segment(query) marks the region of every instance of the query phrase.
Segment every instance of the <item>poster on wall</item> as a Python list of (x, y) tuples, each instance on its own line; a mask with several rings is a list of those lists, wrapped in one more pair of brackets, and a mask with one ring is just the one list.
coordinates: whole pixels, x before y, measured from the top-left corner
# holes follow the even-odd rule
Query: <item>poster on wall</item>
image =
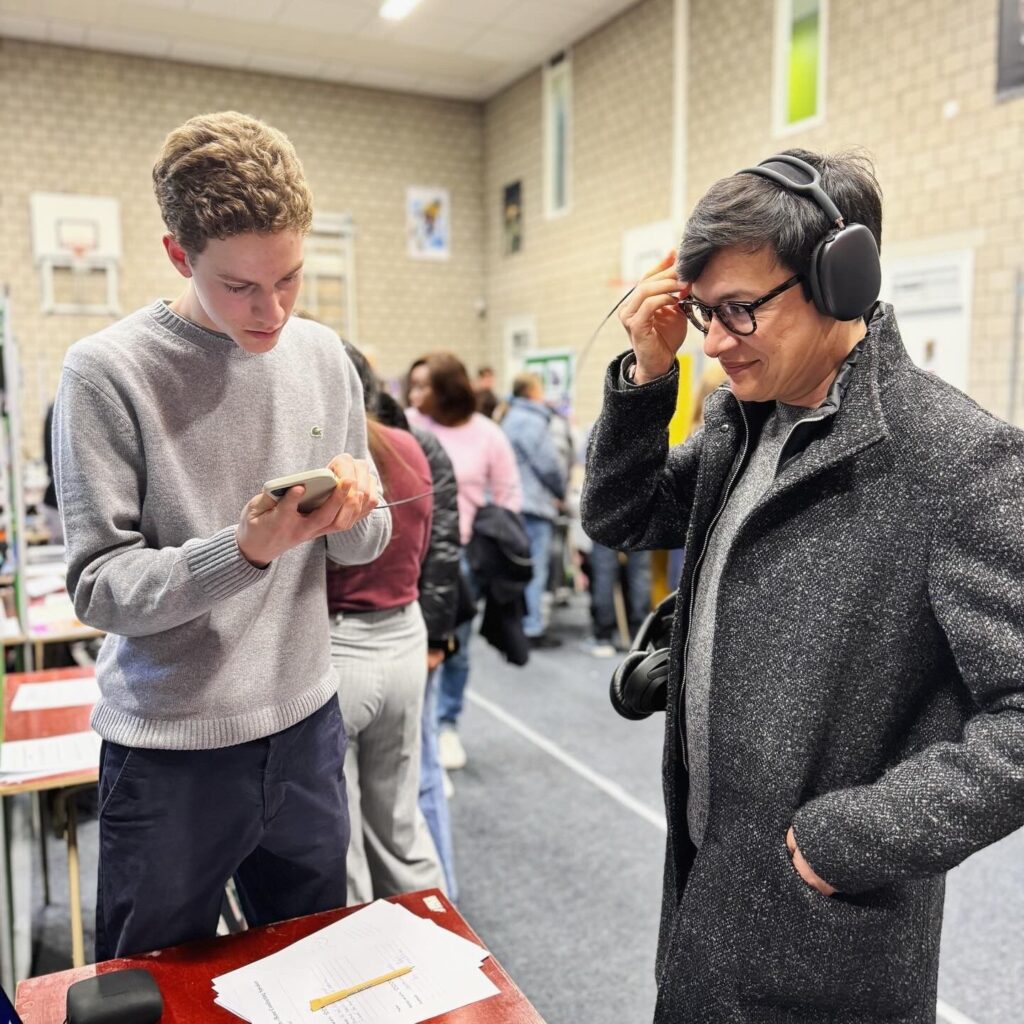
[(998, 54), (997, 92), (1000, 96), (1020, 94), (1024, 89), (1024, 0), (1000, 0)]
[(626, 288), (634, 285), (669, 253), (675, 250), (679, 242), (679, 233), (671, 220), (665, 220), (629, 229), (623, 233), (621, 262), (622, 284)]
[(523, 242), (522, 209), (522, 181), (517, 181), (505, 186), (503, 192), (503, 222), (504, 254), (508, 256), (521, 251)]
[(412, 259), (445, 260), (450, 258), (450, 200), (448, 189), (418, 186), (411, 186), (407, 188), (406, 205), (407, 254)]
[(922, 369), (935, 374), (965, 392), (969, 385), (974, 259), (973, 249), (901, 258), (888, 254), (884, 260), (881, 297), (894, 306), (899, 320), (901, 339), (911, 359)]
[(533, 314), (520, 314), (505, 318), (502, 324), (502, 339), (504, 358), (504, 376), (506, 381), (511, 382), (514, 376), (522, 370), (527, 353), (537, 346), (537, 328), (536, 319)]
[(573, 377), (575, 353), (570, 349), (538, 349), (526, 353), (523, 360), (523, 369), (538, 375), (543, 382), (545, 402), (562, 415), (569, 416), (571, 412)]

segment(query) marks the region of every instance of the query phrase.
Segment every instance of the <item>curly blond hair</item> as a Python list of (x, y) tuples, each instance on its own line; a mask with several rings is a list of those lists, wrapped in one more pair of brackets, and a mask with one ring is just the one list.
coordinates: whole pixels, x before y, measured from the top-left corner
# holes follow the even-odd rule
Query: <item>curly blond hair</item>
[(202, 252), (211, 238), (221, 239), (248, 232), (273, 233), (291, 229), (307, 234), (312, 224), (312, 198), (295, 148), (282, 132), (256, 119), (232, 110), (193, 117), (168, 135), (153, 171), (154, 190), (166, 227), (186, 252), (193, 256)]

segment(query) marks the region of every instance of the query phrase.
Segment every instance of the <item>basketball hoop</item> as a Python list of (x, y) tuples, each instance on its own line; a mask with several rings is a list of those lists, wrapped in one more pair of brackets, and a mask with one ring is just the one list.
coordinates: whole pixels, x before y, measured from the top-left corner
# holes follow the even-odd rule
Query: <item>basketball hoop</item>
[(70, 243), (67, 247), (70, 254), (70, 268), (73, 274), (80, 276), (90, 273), (90, 266), (88, 256), (95, 248), (92, 244), (84, 242)]

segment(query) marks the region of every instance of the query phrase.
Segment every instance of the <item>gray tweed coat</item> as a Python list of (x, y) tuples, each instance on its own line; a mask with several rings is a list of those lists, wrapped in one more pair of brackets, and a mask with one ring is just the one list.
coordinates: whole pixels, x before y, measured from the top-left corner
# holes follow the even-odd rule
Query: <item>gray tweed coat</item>
[[(769, 407), (738, 402), (726, 387), (709, 397), (704, 431), (669, 451), (666, 428), (675, 408), (676, 374), (637, 388), (621, 384), (621, 356), (609, 369), (603, 410), (592, 435), (582, 507), (583, 526), (596, 541), (621, 549), (687, 547), (674, 626), (663, 768), (668, 834), (657, 978), (656, 1024), (934, 1024), (945, 871), (1024, 824), (1024, 434), (987, 414), (959, 391), (913, 365), (903, 348), (891, 307), (879, 303), (858, 361), (849, 368), (841, 403), (798, 431), (785, 450), (776, 480), (743, 524), (724, 569), (717, 612), (710, 712), (710, 817), (705, 844), (696, 852), (687, 834), (680, 675), (696, 561), (747, 434), (753, 441)], [(806, 886), (793, 870), (783, 839), (790, 824), (809, 863), (841, 893), (828, 899)]]

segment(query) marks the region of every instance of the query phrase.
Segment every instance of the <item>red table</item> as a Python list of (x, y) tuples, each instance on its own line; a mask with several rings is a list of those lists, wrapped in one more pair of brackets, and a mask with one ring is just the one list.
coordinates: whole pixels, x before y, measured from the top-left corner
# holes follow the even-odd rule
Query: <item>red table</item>
[[(93, 677), (95, 673), (93, 666), (86, 666), (6, 675), (4, 682), (4, 697), (3, 740), (8, 741), (35, 739), (87, 731), (90, 727), (91, 705), (18, 712), (12, 712), (11, 707), (20, 686), (26, 683), (37, 683)], [(44, 790), (98, 782), (98, 766), (86, 771), (52, 775), (7, 785), (0, 783), (0, 796), (21, 792)]]
[[(67, 841), (72, 960), (75, 965), (85, 964), (77, 841), (77, 822), (73, 796), (78, 788), (94, 786), (98, 780), (98, 765), (87, 770), (53, 774), (19, 782), (4, 783), (0, 779), (0, 798), (26, 792), (55, 791), (55, 808), (60, 828)], [(90, 727), (91, 705), (13, 712), (11, 707), (20, 686), (27, 683), (41, 683), (90, 677), (95, 675), (94, 667), (88, 666), (7, 675), (4, 680), (3, 741), (29, 740), (87, 731)], [(49, 882), (45, 835), (42, 845), (45, 899), (48, 903)], [(8, 869), (8, 852), (5, 847), (2, 856), (5, 880)], [(12, 922), (6, 921), (1, 923), (7, 934), (11, 934)]]
[[(144, 967), (154, 975), (166, 1005), (160, 1024), (205, 1024), (209, 1022), (239, 1022), (239, 1018), (215, 1004), (211, 979), (271, 954), (359, 909), (348, 907), (219, 938), (192, 943), (136, 957), (115, 960), (23, 981), (17, 988), (16, 1008), (25, 1024), (60, 1024), (64, 1020), (67, 988), (76, 981), (125, 968)], [(484, 961), (482, 969), (500, 990), (500, 994), (432, 1019), (437, 1024), (544, 1024), (543, 1020), (493, 956)], [(437, 889), (392, 898), (407, 909), (487, 948), (458, 912)], [(436, 898), (442, 910), (433, 912), (427, 904), (430, 897)]]

